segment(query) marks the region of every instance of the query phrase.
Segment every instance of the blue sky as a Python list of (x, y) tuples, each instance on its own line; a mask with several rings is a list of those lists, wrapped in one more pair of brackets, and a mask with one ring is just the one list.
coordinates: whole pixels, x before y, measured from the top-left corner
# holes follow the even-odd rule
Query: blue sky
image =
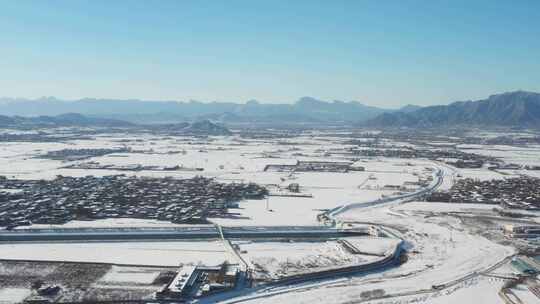
[(209, 1), (150, 1), (54, 0), (48, 1), (0, 0), (0, 96), (37, 98), (43, 95), (71, 99), (87, 97), (130, 98), (160, 100), (245, 101), (253, 98), (265, 102), (292, 102), (304, 95), (327, 100), (357, 100), (369, 105), (395, 107), (410, 103), (423, 105), (447, 103), (457, 100), (478, 99), (496, 93), (518, 89), (540, 91), (540, 1), (450, 1), (396, 1), (277, 1)]

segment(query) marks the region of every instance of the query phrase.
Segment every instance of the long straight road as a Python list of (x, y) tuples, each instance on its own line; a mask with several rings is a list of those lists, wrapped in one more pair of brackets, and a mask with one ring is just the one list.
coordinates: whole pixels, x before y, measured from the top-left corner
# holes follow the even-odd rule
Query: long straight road
[(43, 242), (66, 241), (123, 241), (166, 240), (221, 239), (221, 233), (225, 239), (254, 239), (277, 238), (307, 238), (320, 239), (350, 236), (358, 236), (367, 235), (367, 231), (351, 230), (343, 230), (332, 228), (317, 226), (247, 226), (245, 227), (221, 227), (221, 232), (215, 227), (190, 227), (168, 228), (96, 228), (92, 229), (84, 228), (79, 229), (75, 228), (65, 229), (26, 229), (10, 231), (0, 231), (0, 242)]

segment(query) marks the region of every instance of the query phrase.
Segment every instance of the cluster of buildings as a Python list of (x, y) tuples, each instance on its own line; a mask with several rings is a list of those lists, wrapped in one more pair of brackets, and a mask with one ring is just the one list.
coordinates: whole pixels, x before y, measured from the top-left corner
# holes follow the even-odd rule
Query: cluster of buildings
[(412, 148), (392, 149), (369, 149), (349, 148), (350, 153), (356, 156), (367, 157), (403, 158), (410, 159), (422, 158), (434, 160), (441, 160), (448, 159), (453, 161), (447, 161), (447, 163), (461, 168), (478, 168), (483, 166), (487, 162), (497, 162), (495, 158), (472, 153), (468, 153), (455, 149), (416, 149)]
[(515, 146), (535, 144), (540, 144), (540, 136), (496, 136), (498, 137), (489, 138), (485, 139), (483, 143), (485, 144), (492, 145), (504, 145)]
[(540, 179), (526, 176), (513, 178), (488, 180), (483, 181), (469, 178), (459, 180), (446, 192), (436, 192), (427, 197), (428, 201), (467, 203), (476, 203), (497, 204), (509, 208), (536, 210), (540, 210)]
[(198, 177), (186, 179), (133, 177), (118, 175), (103, 177), (65, 177), (59, 176), (53, 180), (21, 180), (0, 178), (0, 189), (9, 189), (9, 191), (0, 191), (0, 226), (11, 227), (34, 224), (62, 224), (72, 220), (88, 220), (104, 218), (118, 218), (122, 217), (165, 220), (177, 223), (207, 223), (206, 218), (228, 216), (228, 207), (233, 207), (237, 201), (249, 198), (262, 198), (268, 193), (264, 187), (251, 183), (219, 183), (210, 178)]
[(86, 135), (78, 134), (63, 134), (60, 132), (49, 133), (38, 131), (39, 132), (19, 133), (0, 133), (0, 142), (60, 142), (70, 140), (87, 140), (92, 138)]
[(517, 238), (540, 238), (540, 225), (505, 225), (503, 229), (505, 234), (512, 237)]
[(1, 133), (0, 136), (0, 142), (53, 142), (58, 141), (58, 139), (53, 137), (43, 136), (42, 134), (30, 133)]
[(488, 168), (488, 169), (493, 170), (540, 170), (540, 166), (538, 165), (523, 165), (512, 163), (505, 163), (499, 162), (501, 163), (491, 164)]
[(346, 162), (324, 161), (298, 161), (294, 164), (270, 164), (265, 166), (264, 171), (291, 172), (338, 172), (361, 171), (365, 171), (364, 167), (358, 166), (353, 166), (353, 162)]
[(43, 158), (57, 160), (67, 161), (71, 161), (87, 159), (93, 157), (97, 157), (115, 153), (126, 153), (132, 151), (128, 148), (95, 148), (73, 149), (65, 149), (54, 151), (50, 151), (43, 155), (40, 155), (39, 158)]
[(104, 165), (94, 161), (89, 162), (75, 163), (62, 167), (65, 169), (82, 169), (86, 170), (90, 169), (95, 170), (106, 170), (129, 171), (203, 171), (205, 168), (195, 167), (184, 167), (183, 165), (167, 166), (146, 165), (136, 164), (118, 165), (110, 164)]
[(234, 288), (238, 281), (240, 272), (238, 265), (225, 262), (218, 266), (193, 266), (185, 265), (181, 267), (169, 283), (167, 283), (163, 289), (156, 293), (156, 298), (164, 300), (196, 298), (220, 292)]

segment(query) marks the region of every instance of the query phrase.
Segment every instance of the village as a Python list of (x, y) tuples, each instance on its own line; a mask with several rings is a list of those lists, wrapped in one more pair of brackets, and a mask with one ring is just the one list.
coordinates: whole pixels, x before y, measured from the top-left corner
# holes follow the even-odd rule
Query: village
[(82, 160), (94, 157), (102, 156), (115, 153), (126, 153), (131, 151), (130, 149), (123, 147), (125, 148), (103, 148), (93, 149), (89, 148), (83, 149), (61, 149), (63, 150), (50, 151), (43, 155), (37, 156), (40, 158), (56, 160), (69, 161)]
[(74, 220), (86, 220), (124, 217), (163, 220), (176, 223), (207, 223), (206, 217), (225, 217), (228, 213), (227, 209), (234, 206), (237, 201), (248, 198), (263, 198), (267, 192), (265, 188), (253, 183), (217, 183), (213, 179), (198, 176), (185, 179), (116, 176), (97, 177), (89, 176), (76, 178), (59, 176), (53, 180), (21, 180), (0, 178), (0, 189), (9, 189), (8, 192), (0, 190), (0, 226), (8, 227), (36, 224), (61, 224)]
[(418, 149), (410, 147), (404, 147), (406, 148), (384, 149), (364, 149), (352, 148), (348, 151), (356, 156), (369, 157), (382, 157), (397, 158), (414, 159), (421, 158), (433, 160), (445, 160), (445, 162), (458, 168), (480, 168), (485, 164), (489, 162), (497, 162), (496, 158), (461, 151), (456, 149), (438, 149), (434, 150), (426, 149)]
[(453, 185), (449, 191), (443, 191), (435, 192), (426, 199), (429, 201), (463, 203), (470, 203), (493, 204), (508, 208), (516, 209), (535, 210), (540, 210), (540, 194), (538, 190), (540, 187), (540, 179), (526, 176), (521, 177), (492, 180), (479, 180), (470, 178), (460, 179)]

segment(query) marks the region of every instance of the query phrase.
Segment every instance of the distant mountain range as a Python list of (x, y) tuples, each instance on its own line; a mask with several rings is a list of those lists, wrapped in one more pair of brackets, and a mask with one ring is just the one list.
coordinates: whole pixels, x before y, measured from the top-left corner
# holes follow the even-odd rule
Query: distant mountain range
[(491, 96), (486, 99), (474, 101), (460, 101), (445, 105), (423, 107), (408, 105), (398, 109), (386, 109), (364, 105), (356, 101), (345, 102), (341, 101), (326, 102), (310, 97), (304, 97), (292, 104), (265, 104), (252, 100), (246, 103), (216, 102), (205, 103), (194, 101), (187, 102), (93, 99), (85, 99), (73, 101), (65, 101), (52, 98), (44, 98), (36, 100), (0, 98), (0, 114), (12, 116), (0, 116), (0, 126), (9, 123), (43, 125), (69, 125), (75, 122), (79, 125), (126, 126), (133, 124), (165, 124), (177, 128), (179, 123), (205, 121), (228, 125), (241, 124), (264, 124), (285, 126), (297, 124), (330, 125), (354, 125), (366, 127), (401, 128), (464, 126), (478, 126), (529, 127), (540, 128), (540, 93), (516, 91)]
[(35, 100), (4, 98), (0, 98), (0, 114), (7, 115), (32, 116), (46, 115), (51, 116), (67, 113), (78, 113), (88, 116), (117, 119), (138, 123), (171, 123), (190, 120), (211, 119), (226, 123), (237, 122), (300, 122), (323, 123), (327, 122), (336, 123), (349, 123), (371, 119), (382, 113), (397, 111), (364, 105), (356, 101), (346, 102), (340, 101), (326, 102), (310, 97), (304, 97), (292, 104), (265, 104), (252, 100), (246, 103), (216, 102), (205, 103), (194, 101), (187, 102), (98, 99), (84, 99), (73, 101), (67, 101), (54, 98), (43, 98)]
[(120, 128), (124, 129), (131, 128), (140, 129), (150, 131), (165, 131), (168, 133), (173, 133), (191, 135), (232, 135), (231, 131), (225, 127), (207, 120), (196, 121), (191, 123), (185, 122), (170, 124), (160, 124), (142, 125), (120, 120), (103, 118), (89, 117), (75, 113), (68, 113), (55, 116), (38, 116), (34, 117), (8, 116), (0, 115), (0, 128), (26, 129), (47, 128), (70, 127), (88, 127), (111, 128)]
[(540, 94), (531, 92), (518, 91), (489, 96), (487, 99), (472, 101), (465, 101), (455, 102), (448, 105), (430, 106), (409, 111), (389, 112), (383, 113), (374, 118), (360, 123), (361, 126), (378, 127), (411, 127), (415, 128), (422, 127), (472, 126), (531, 127), (536, 128), (540, 128)]

